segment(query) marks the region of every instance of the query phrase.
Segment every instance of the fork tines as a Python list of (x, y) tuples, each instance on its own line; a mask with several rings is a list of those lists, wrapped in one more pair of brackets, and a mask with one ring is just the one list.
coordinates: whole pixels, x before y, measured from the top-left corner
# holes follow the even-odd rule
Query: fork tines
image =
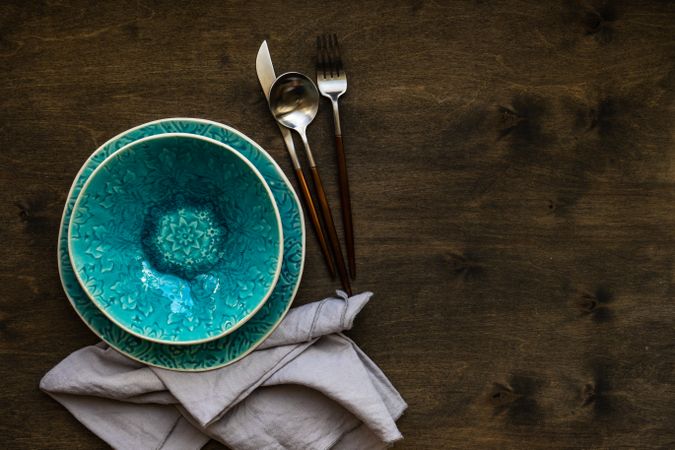
[(343, 70), (338, 42), (336, 33), (331, 35), (324, 35), (317, 37), (317, 71), (322, 71), (325, 78), (338, 77)]

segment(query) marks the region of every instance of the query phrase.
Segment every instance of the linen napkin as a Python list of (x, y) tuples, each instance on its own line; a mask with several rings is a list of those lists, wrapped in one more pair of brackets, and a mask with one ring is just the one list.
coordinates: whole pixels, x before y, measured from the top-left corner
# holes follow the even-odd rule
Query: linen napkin
[(340, 290), (335, 296), (291, 309), (280, 325), (264, 343), (248, 356), (226, 367), (206, 372), (177, 372), (148, 366), (130, 359), (104, 344), (86, 347), (71, 354), (43, 377), (39, 387), (68, 409), (78, 420), (112, 447), (120, 449), (199, 449), (210, 439), (215, 439), (234, 449), (328, 449), (347, 450), (384, 448), (403, 437), (394, 423), (408, 406), (383, 373), (342, 331), (351, 328), (354, 318), (370, 300), (372, 293), (366, 292), (349, 298)]

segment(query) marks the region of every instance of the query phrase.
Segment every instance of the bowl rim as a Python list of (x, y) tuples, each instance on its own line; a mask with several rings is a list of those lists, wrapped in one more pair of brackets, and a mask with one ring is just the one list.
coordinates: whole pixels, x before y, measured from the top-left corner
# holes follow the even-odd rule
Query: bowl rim
[[(238, 151), (226, 143), (204, 136), (189, 133), (171, 132), (147, 136), (124, 145), (106, 157), (92, 172), (83, 185), (73, 206), (68, 225), (68, 253), (75, 276), (82, 289), (100, 311), (115, 324), (125, 331), (141, 339), (165, 345), (193, 345), (205, 343), (222, 338), (238, 329), (257, 313), (268, 300), (273, 292), (280, 276), (283, 262), (284, 242), (283, 230), (280, 213), (274, 196), (267, 182), (257, 168), (245, 157)], [(73, 224), (75, 213), (79, 207), (85, 193), (98, 172), (108, 165), (122, 154), (132, 150), (136, 146), (149, 141), (176, 137), (204, 141), (222, 148), (235, 156), (251, 170), (262, 185), (273, 208), (279, 237), (277, 247), (277, 260), (275, 273), (270, 286), (256, 306), (250, 312), (231, 327), (219, 334), (205, 338), (186, 341), (171, 341), (150, 337), (137, 332), (120, 322), (97, 300), (97, 296), (90, 292), (80, 275), (80, 271), (75, 267), (72, 242), (73, 238)]]

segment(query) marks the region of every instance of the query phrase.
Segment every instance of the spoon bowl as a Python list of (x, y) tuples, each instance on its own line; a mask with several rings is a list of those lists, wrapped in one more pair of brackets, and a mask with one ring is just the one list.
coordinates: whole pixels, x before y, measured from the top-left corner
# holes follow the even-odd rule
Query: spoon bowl
[(303, 74), (294, 72), (291, 72), (280, 75), (275, 81), (270, 89), (269, 102), (270, 110), (278, 122), (284, 126), (302, 133), (313, 120), (317, 113), (319, 105), (320, 96), (317, 88), (313, 81)]

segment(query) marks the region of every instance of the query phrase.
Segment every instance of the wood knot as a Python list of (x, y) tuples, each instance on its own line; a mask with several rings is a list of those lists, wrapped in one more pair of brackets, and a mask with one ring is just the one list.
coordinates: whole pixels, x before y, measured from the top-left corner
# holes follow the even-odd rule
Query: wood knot
[(549, 101), (542, 97), (526, 93), (519, 93), (512, 98), (509, 106), (497, 106), (498, 118), (497, 125), (498, 141), (508, 137), (508, 145), (511, 150), (509, 157), (515, 158), (520, 162), (531, 162), (551, 142), (552, 136), (544, 131), (544, 123), (549, 109)]
[(19, 211), (19, 216), (22, 221), (28, 221), (28, 220), (30, 216), (31, 207), (26, 200), (22, 200), (15, 203), (15, 205)]
[(10, 321), (8, 314), (0, 310), (0, 336), (9, 339), (14, 338), (15, 334), (12, 330), (9, 323)]
[(595, 108), (591, 108), (588, 113), (588, 130), (597, 129), (598, 133), (603, 137), (609, 135), (613, 130), (617, 114), (617, 103), (613, 97), (607, 97), (600, 100)]
[(489, 396), (489, 400), (490, 404), (494, 407), (497, 413), (510, 404), (521, 398), (522, 396), (513, 392), (511, 388), (499, 383), (495, 383), (491, 392)]
[(586, 294), (581, 297), (578, 301), (577, 305), (582, 312), (588, 314), (594, 311), (598, 304), (597, 300), (592, 296)]
[(540, 418), (540, 409), (536, 400), (535, 395), (538, 390), (540, 384), (538, 380), (528, 376), (515, 375), (509, 378), (508, 384), (494, 383), (488, 397), (488, 402), (493, 411), (493, 416), (502, 415), (507, 422), (516, 425), (526, 425), (536, 423)]
[(604, 322), (609, 320), (613, 317), (613, 313), (608, 304), (612, 302), (614, 298), (614, 294), (608, 289), (604, 287), (599, 287), (592, 293), (584, 292), (575, 301), (575, 305), (582, 316), (590, 315), (595, 322)]
[(52, 211), (56, 209), (57, 204), (61, 206), (62, 199), (50, 192), (47, 192), (31, 197), (20, 199), (14, 203), (19, 221), (23, 224), (25, 230), (31, 234), (42, 235), (45, 231), (55, 229), (57, 221), (55, 212)]
[(508, 107), (500, 106), (498, 108), (500, 118), (501, 128), (499, 132), (498, 139), (502, 139), (509, 134), (522, 122), (527, 120), (527, 119)]
[(449, 265), (451, 272), (455, 278), (468, 280), (475, 279), (483, 275), (484, 270), (482, 266), (472, 255), (453, 252), (444, 255), (444, 262)]
[(580, 12), (580, 21), (586, 35), (593, 37), (600, 42), (605, 43), (611, 41), (613, 32), (610, 23), (616, 20), (617, 16), (616, 10), (611, 2), (607, 2), (603, 7), (597, 9), (585, 8)]
[[(580, 190), (576, 191), (561, 191), (555, 199), (549, 199), (546, 204), (549, 215), (550, 214), (557, 217), (564, 217), (574, 205), (576, 202), (583, 194)], [(576, 186), (581, 190), (581, 185), (580, 183)]]
[(582, 391), (582, 406), (588, 406), (596, 400), (597, 394), (596, 386), (592, 383), (587, 383), (584, 387)]
[(580, 400), (580, 404), (582, 408), (587, 408), (597, 417), (605, 417), (610, 415), (616, 410), (615, 400), (611, 394), (612, 388), (611, 375), (614, 371), (614, 366), (608, 361), (590, 361), (590, 368), (592, 375), (589, 381), (585, 383), (579, 392)]
[(589, 11), (584, 14), (582, 21), (587, 32), (587, 34), (593, 34), (599, 31), (600, 27), (602, 26), (603, 20), (601, 16), (595, 11)]

